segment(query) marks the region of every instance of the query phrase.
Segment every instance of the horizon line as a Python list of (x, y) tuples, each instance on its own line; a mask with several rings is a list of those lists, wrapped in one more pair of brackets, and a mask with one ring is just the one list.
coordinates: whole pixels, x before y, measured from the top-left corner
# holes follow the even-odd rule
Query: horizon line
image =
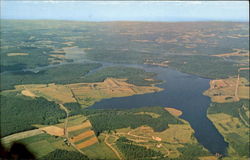
[(168, 22), (176, 23), (181, 22), (242, 22), (249, 23), (249, 19), (247, 20), (216, 20), (210, 19), (212, 20), (207, 19), (201, 20), (175, 20), (177, 21), (171, 20), (77, 20), (71, 19), (73, 20), (67, 19), (28, 19), (16, 18), (18, 19), (12, 18), (0, 18), (0, 20), (16, 20), (25, 21), (23, 20), (32, 21), (66, 21), (83, 22), (163, 22), (161, 23)]

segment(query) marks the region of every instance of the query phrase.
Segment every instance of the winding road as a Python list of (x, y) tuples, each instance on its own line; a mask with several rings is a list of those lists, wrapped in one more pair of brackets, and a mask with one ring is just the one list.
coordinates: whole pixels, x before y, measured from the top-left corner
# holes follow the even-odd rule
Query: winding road
[[(112, 145), (113, 144), (108, 143), (107, 140), (110, 136), (106, 134), (105, 133), (105, 137), (104, 141), (106, 145), (107, 143), (107, 146), (111, 148), (111, 149), (116, 155), (120, 160), (124, 160), (124, 159), (121, 155)], [(118, 139), (115, 135), (116, 141)]]

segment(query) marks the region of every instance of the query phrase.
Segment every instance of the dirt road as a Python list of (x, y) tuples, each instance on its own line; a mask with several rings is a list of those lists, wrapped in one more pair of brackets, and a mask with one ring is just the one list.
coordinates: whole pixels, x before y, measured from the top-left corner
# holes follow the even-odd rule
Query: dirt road
[[(124, 158), (122, 158), (122, 157), (118, 151), (111, 145), (113, 144), (108, 143), (107, 140), (109, 137), (109, 135), (105, 135), (105, 141), (104, 139), (105, 144), (107, 144), (116, 155), (120, 160), (124, 160)], [(117, 138), (117, 137), (116, 136), (116, 138)]]

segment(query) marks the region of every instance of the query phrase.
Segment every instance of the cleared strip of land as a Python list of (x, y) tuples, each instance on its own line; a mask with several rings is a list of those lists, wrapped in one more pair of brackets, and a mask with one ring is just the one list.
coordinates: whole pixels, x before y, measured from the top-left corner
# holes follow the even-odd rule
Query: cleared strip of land
[(81, 143), (76, 145), (77, 148), (82, 149), (83, 149), (94, 144), (98, 143), (98, 139), (96, 137), (92, 137), (92, 138)]
[(29, 53), (8, 53), (7, 56), (24, 56), (29, 55)]
[(40, 128), (40, 130), (44, 131), (49, 134), (51, 135), (58, 136), (64, 136), (64, 130), (65, 129), (54, 126), (50, 126), (46, 127)]
[(96, 134), (91, 130), (90, 130), (88, 131), (87, 131), (76, 136), (71, 138), (70, 141), (74, 143), (81, 140), (94, 135)]
[(33, 129), (35, 130), (31, 130), (18, 133), (10, 135), (11, 136), (7, 136), (1, 139), (3, 144), (4, 142), (5, 144), (10, 143), (14, 141), (15, 141), (29, 137), (44, 133), (42, 130), (38, 129)]

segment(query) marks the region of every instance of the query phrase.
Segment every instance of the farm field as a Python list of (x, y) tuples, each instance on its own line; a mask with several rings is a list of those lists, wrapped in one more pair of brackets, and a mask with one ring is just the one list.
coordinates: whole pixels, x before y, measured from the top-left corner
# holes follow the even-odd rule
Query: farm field
[[(42, 134), (34, 135), (29, 135), (29, 137), (20, 139), (16, 141), (16, 142), (24, 144), (35, 156), (37, 159), (41, 158), (54, 151), (57, 149), (59, 149), (69, 151), (74, 151), (74, 149), (66, 144), (63, 140), (63, 138), (59, 137), (52, 136), (45, 133), (40, 133)], [(10, 143), (3, 143), (4, 146), (10, 147), (10, 146), (12, 142)]]
[(239, 78), (239, 80), (236, 78), (230, 78), (226, 79), (212, 80), (210, 82), (210, 89), (209, 89), (203, 93), (211, 98), (212, 100), (212, 102), (222, 103), (239, 101), (241, 99), (249, 99), (249, 91), (250, 89), (248, 80), (244, 78)]
[(35, 97), (44, 97), (50, 101), (54, 101), (57, 103), (68, 103), (77, 102), (83, 106), (83, 107), (87, 107), (92, 105), (96, 102), (101, 100), (105, 98), (120, 97), (129, 96), (137, 94), (141, 94), (162, 91), (162, 89), (158, 87), (153, 86), (137, 86), (126, 82), (126, 79), (106, 78), (104, 82), (92, 83), (80, 83), (63, 85), (57, 84), (35, 84), (19, 85), (15, 86), (16, 90), (14, 91), (20, 91), (24, 96)]

